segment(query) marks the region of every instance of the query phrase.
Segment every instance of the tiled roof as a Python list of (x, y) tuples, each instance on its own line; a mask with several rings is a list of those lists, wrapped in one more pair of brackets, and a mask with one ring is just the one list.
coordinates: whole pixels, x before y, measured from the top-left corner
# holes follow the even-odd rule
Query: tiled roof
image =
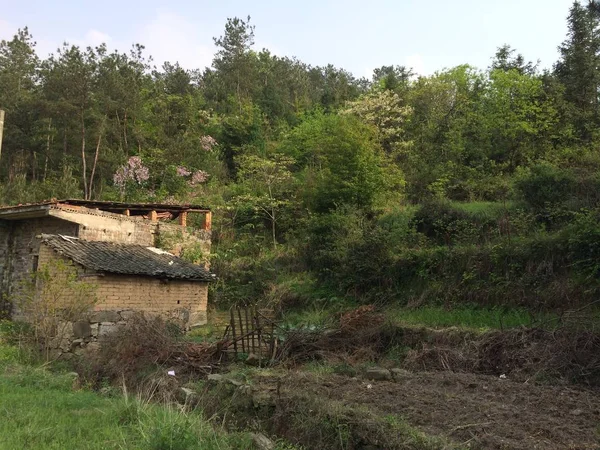
[(110, 242), (86, 241), (74, 237), (58, 235), (42, 235), (42, 241), (62, 255), (86, 268), (99, 272), (157, 277), (157, 278), (180, 279), (203, 281), (211, 281), (214, 277), (204, 267), (190, 263), (167, 252), (151, 247), (146, 247), (134, 244), (118, 244)]

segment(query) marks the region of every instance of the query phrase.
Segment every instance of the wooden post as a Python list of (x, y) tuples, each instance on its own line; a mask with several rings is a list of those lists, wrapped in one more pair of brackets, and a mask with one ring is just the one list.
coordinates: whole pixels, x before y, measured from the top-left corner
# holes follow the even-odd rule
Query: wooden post
[(0, 109), (0, 158), (1, 156), (2, 145), (3, 135), (4, 121), (5, 115), (5, 111)]
[(183, 227), (186, 227), (187, 225), (187, 211), (182, 211), (179, 215), (179, 225)]
[(205, 219), (203, 229), (209, 231), (211, 230), (212, 224), (212, 213), (211, 211), (207, 211), (205, 214)]
[(157, 216), (157, 212), (153, 210), (153, 211), (150, 212), (150, 218), (152, 222), (156, 222), (158, 220)]
[[(248, 330), (250, 329), (248, 315), (248, 306), (244, 307), (245, 318), (246, 328)], [(246, 342), (246, 346), (248, 350), (248, 353), (251, 353), (250, 348), (251, 348), (251, 344), (250, 340), (251, 336), (248, 332), (246, 337), (247, 341)]]
[[(244, 328), (243, 326), (241, 312), (239, 307), (236, 307), (238, 315), (240, 327), (240, 336), (243, 336), (245, 332), (246, 334), (248, 331), (248, 329), (247, 328), (244, 332)], [(246, 353), (246, 349), (244, 341), (244, 339), (242, 339), (241, 342), (242, 348), (242, 352), (245, 353)]]
[(126, 217), (127, 216), (130, 216), (130, 210), (128, 209), (126, 209), (124, 213)]
[(233, 310), (233, 306), (231, 309), (230, 307), (230, 324), (232, 332), (233, 340), (234, 352), (237, 358), (238, 351), (237, 353), (237, 345), (235, 323), (235, 319)]

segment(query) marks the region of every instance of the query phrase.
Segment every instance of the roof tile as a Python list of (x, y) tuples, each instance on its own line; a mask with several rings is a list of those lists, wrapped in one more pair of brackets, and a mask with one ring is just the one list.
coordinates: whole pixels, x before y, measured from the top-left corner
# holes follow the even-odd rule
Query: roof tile
[(60, 254), (89, 269), (99, 272), (147, 276), (172, 279), (183, 279), (201, 281), (211, 281), (215, 276), (201, 266), (190, 263), (167, 252), (151, 247), (146, 247), (134, 244), (118, 244), (110, 242), (92, 241), (86, 241), (74, 237), (58, 235), (46, 235), (42, 235), (42, 241)]

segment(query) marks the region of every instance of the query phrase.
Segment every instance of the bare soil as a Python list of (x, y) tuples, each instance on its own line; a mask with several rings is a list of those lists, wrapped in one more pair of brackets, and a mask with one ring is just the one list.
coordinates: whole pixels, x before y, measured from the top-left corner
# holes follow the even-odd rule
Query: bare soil
[(262, 388), (272, 391), (278, 387), (282, 396), (300, 391), (310, 392), (320, 398), (343, 403), (350, 411), (354, 408), (367, 408), (377, 416), (397, 416), (429, 435), (443, 437), (464, 448), (495, 449), (600, 449), (600, 390), (569, 386), (553, 386), (518, 382), (494, 376), (446, 372), (430, 372), (408, 373), (397, 382), (371, 381), (337, 375), (319, 375), (303, 372), (290, 372), (282, 377), (263, 376), (254, 381)]

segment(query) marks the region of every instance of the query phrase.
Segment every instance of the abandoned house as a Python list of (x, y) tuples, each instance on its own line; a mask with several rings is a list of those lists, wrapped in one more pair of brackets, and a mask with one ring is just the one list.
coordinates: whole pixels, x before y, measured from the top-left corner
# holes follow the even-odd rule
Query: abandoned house
[[(213, 277), (204, 265), (191, 263), (179, 257), (184, 248), (193, 246), (206, 256), (210, 251), (211, 211), (205, 207), (186, 205), (144, 204), (75, 200), (62, 200), (0, 208), (0, 315), (19, 317), (20, 311), (11, 301), (20, 285), (34, 273), (56, 260), (68, 261), (82, 278), (90, 279), (94, 287), (97, 300), (91, 313), (108, 317), (124, 312), (144, 312), (180, 318), (188, 327), (206, 323), (208, 283)], [(189, 214), (199, 215), (199, 229), (187, 228)]]

